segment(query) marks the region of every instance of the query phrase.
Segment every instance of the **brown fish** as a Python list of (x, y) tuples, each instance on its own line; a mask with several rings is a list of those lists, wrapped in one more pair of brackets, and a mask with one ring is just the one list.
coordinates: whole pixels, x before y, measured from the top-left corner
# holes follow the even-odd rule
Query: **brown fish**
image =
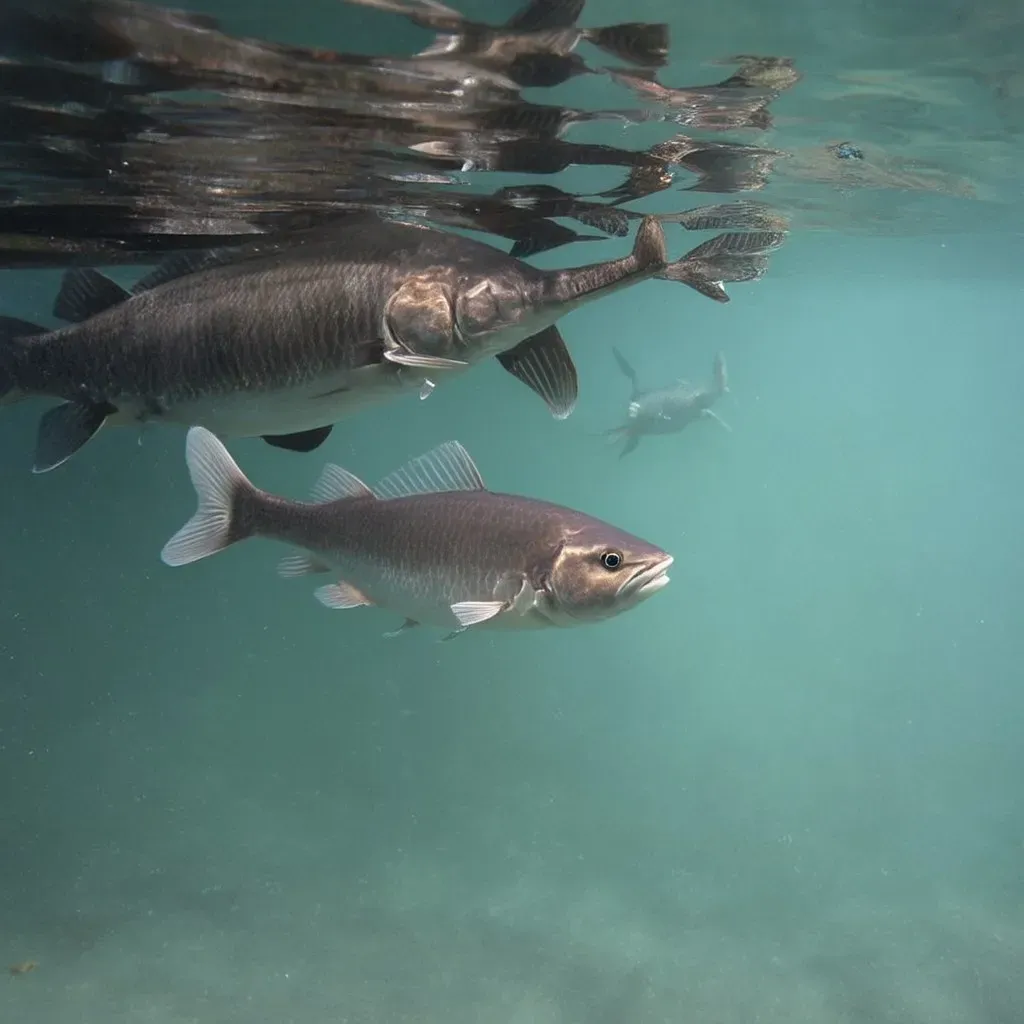
[(468, 452), (457, 442), (445, 443), (399, 469), (372, 488), (339, 466), (327, 466), (310, 502), (290, 501), (253, 486), (214, 434), (195, 426), (188, 433), (186, 460), (199, 503), (194, 517), (164, 545), (162, 560), (175, 567), (199, 560), (242, 540), (258, 536), (285, 542), (305, 552), (282, 561), (280, 575), (333, 574), (336, 580), (317, 589), (316, 597), (329, 608), (382, 607), (405, 616), (403, 629), (422, 624), (461, 632), (467, 628), (514, 629), (576, 626), (609, 618), (634, 607), (667, 585), (673, 557), (655, 546), (582, 512), (530, 498), (488, 491)]

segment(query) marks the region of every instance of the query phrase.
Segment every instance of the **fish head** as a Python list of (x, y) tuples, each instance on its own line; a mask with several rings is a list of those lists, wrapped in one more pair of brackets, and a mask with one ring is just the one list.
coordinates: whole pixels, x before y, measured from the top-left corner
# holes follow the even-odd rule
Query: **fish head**
[(543, 611), (554, 621), (567, 625), (610, 618), (635, 606), (659, 591), (670, 582), (667, 572), (674, 558), (655, 545), (598, 521), (594, 521), (567, 533), (541, 582)]
[(510, 347), (554, 322), (558, 314), (538, 318), (537, 297), (524, 274), (503, 272), (465, 275), (460, 282), (455, 300), (455, 324), (459, 342), (467, 356), (473, 354), (481, 357), (495, 354)]

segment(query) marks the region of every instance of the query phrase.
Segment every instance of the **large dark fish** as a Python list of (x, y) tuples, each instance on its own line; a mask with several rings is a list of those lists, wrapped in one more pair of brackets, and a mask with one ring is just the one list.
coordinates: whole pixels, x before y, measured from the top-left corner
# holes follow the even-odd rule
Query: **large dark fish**
[(538, 500), (488, 491), (468, 452), (457, 442), (446, 443), (395, 471), (372, 489), (342, 467), (327, 465), (309, 503), (279, 498), (252, 485), (214, 434), (197, 426), (188, 433), (186, 459), (199, 502), (195, 516), (163, 547), (162, 560), (173, 567), (191, 563), (253, 536), (283, 541), (304, 551), (281, 562), (280, 575), (334, 574), (336, 581), (318, 588), (315, 596), (330, 609), (379, 606), (405, 616), (403, 629), (422, 624), (461, 632), (467, 628), (508, 629), (575, 626), (606, 619), (632, 608), (667, 585), (672, 556), (645, 541), (583, 513)]
[(410, 390), (426, 398), (435, 383), (491, 356), (542, 397), (555, 416), (567, 417), (576, 402), (576, 367), (554, 323), (584, 303), (650, 277), (666, 267), (664, 231), (652, 217), (641, 224), (630, 256), (565, 270), (539, 270), (477, 240), (423, 227), (366, 217), (286, 247), (186, 274), (131, 296), (97, 271), (70, 270), (55, 305), (55, 315), (74, 324), (50, 331), (19, 321), (0, 321), (0, 400), (39, 394), (65, 400), (41, 419), (34, 469), (39, 473), (56, 467), (80, 449), (106, 423), (137, 424), (152, 420), (204, 425), (226, 436), (259, 436), (282, 448), (308, 452), (323, 443), (337, 419)]
[(728, 391), (725, 357), (720, 353), (715, 357), (712, 384), (700, 389), (682, 378), (670, 386), (649, 390), (642, 389), (633, 368), (616, 348), (612, 349), (621, 372), (630, 379), (632, 390), (627, 415), (627, 422), (606, 432), (611, 437), (625, 437), (626, 441), (619, 457), (624, 457), (635, 450), (641, 438), (648, 435), (677, 433), (699, 419), (713, 419), (728, 430), (728, 425), (710, 408)]

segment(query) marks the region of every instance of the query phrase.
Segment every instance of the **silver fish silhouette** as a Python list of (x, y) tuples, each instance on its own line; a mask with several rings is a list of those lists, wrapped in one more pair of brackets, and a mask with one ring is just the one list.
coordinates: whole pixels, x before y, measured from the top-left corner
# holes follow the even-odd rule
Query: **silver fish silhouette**
[(724, 356), (720, 353), (715, 356), (712, 382), (708, 387), (698, 388), (682, 378), (670, 386), (649, 390), (640, 388), (635, 370), (616, 348), (613, 353), (621, 371), (631, 381), (632, 391), (627, 414), (627, 422), (606, 432), (609, 437), (625, 437), (625, 444), (620, 454), (620, 459), (635, 450), (641, 438), (648, 435), (678, 433), (700, 418), (713, 419), (726, 429), (732, 429), (710, 408), (728, 391), (727, 372)]

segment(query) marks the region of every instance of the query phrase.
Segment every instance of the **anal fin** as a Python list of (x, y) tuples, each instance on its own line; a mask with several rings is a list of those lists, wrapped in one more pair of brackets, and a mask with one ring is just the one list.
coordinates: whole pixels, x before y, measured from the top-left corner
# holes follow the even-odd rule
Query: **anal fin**
[(304, 431), (282, 435), (263, 435), (262, 439), (269, 445), (285, 450), (304, 453), (313, 451), (325, 442), (333, 429), (333, 425), (329, 425)]
[(578, 377), (576, 367), (563, 339), (556, 326), (552, 325), (542, 331), (526, 339), (511, 349), (498, 355), (497, 359), (505, 369), (537, 394), (545, 403), (555, 418), (564, 419), (571, 414), (578, 396)]
[(39, 424), (33, 472), (38, 474), (50, 471), (65, 462), (89, 441), (100, 429), (108, 416), (117, 410), (108, 403), (66, 402), (47, 411), (42, 417)]

